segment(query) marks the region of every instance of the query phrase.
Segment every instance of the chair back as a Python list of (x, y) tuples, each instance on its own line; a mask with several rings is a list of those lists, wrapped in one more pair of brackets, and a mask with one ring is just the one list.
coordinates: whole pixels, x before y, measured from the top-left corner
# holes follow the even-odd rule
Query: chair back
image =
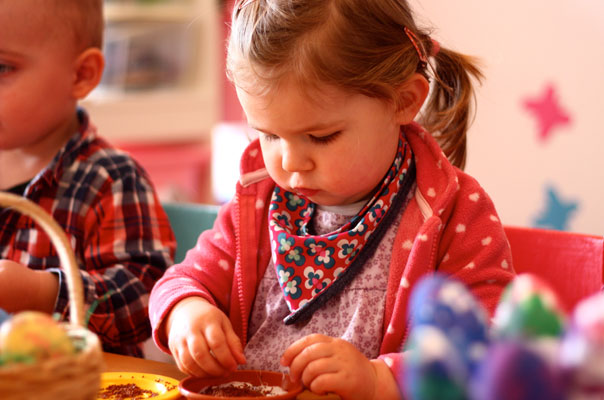
[(504, 227), (511, 248), (513, 263), (516, 273), (531, 273), (541, 278), (555, 290), (567, 311), (572, 311), (577, 303), (582, 299), (602, 289), (604, 277), (604, 237), (600, 236), (543, 229), (508, 226)]
[(194, 203), (187, 203), (167, 202), (162, 204), (165, 211), (168, 217), (176, 238), (177, 246), (174, 263), (180, 263), (184, 258), (188, 250), (194, 247), (201, 232), (208, 229), (212, 228), (218, 212), (219, 206), (213, 205)]

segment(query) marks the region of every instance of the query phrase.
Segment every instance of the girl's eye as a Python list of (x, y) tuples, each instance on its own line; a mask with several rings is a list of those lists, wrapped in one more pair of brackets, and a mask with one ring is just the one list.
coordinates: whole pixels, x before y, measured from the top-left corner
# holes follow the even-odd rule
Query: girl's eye
[[(320, 136), (308, 135), (312, 143), (319, 144), (326, 144), (330, 143), (336, 139), (342, 131), (337, 131), (328, 135)], [(262, 132), (262, 139), (268, 142), (272, 141), (276, 141), (280, 139), (278, 135)]]
[(337, 131), (328, 135), (322, 136), (316, 136), (310, 135), (310, 138), (312, 142), (319, 144), (327, 144), (332, 142), (337, 139), (338, 136), (340, 135), (341, 131)]
[(274, 141), (279, 139), (279, 136), (272, 134), (262, 132), (262, 136), (265, 141)]
[(9, 65), (0, 63), (0, 74), (5, 74), (11, 72), (15, 69), (14, 67)]

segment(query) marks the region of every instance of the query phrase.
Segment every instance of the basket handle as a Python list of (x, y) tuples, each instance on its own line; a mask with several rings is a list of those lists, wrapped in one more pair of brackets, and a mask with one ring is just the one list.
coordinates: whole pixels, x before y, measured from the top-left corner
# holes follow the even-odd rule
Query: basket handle
[(79, 268), (75, 256), (68, 239), (65, 233), (58, 223), (43, 209), (39, 206), (26, 198), (6, 192), (0, 191), (0, 207), (5, 207), (12, 208), (31, 218), (42, 227), (42, 228), (49, 236), (57, 251), (62, 268), (66, 274), (66, 281), (70, 300), (70, 319), (71, 323), (79, 326), (84, 327), (83, 285), (79, 273)]

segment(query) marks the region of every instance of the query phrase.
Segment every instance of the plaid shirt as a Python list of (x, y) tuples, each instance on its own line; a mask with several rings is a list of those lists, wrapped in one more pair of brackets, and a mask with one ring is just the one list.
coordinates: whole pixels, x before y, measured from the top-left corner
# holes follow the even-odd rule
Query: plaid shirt
[[(78, 110), (82, 130), (71, 138), (55, 157), (52, 162), (27, 185), (23, 195), (49, 212), (65, 231), (72, 244), (81, 271), (86, 309), (98, 303), (90, 318), (88, 328), (99, 336), (105, 351), (141, 356), (140, 343), (149, 337), (151, 332), (148, 316), (148, 302), (150, 289), (172, 262), (176, 245), (168, 219), (144, 170), (128, 155), (111, 147), (108, 143), (96, 136), (96, 130), (83, 110)], [(29, 218), (12, 209), (0, 208), (0, 259), (10, 259), (34, 269), (51, 271), (59, 276), (60, 287), (54, 310), (64, 320), (68, 320), (68, 294), (64, 272), (60, 270), (59, 258), (46, 233)]]

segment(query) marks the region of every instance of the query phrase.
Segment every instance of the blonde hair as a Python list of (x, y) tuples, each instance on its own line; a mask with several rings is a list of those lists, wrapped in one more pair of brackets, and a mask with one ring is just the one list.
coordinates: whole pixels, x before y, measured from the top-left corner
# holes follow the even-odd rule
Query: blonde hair
[(269, 91), (285, 79), (294, 79), (305, 87), (316, 88), (322, 83), (332, 84), (343, 89), (394, 102), (398, 101), (396, 89), (416, 72), (433, 76), (435, 83), (419, 122), (434, 135), (444, 152), (455, 166), (464, 168), (466, 156), (466, 135), (471, 119), (471, 109), (474, 92), (472, 77), (480, 81), (482, 75), (474, 58), (443, 48), (431, 59), (429, 70), (421, 63), (418, 52), (404, 31), (405, 27), (416, 35), (419, 47), (431, 55), (434, 45), (428, 33), (417, 26), (406, 0), (256, 0), (234, 7), (227, 56), (227, 76), (237, 86), (245, 90)]

